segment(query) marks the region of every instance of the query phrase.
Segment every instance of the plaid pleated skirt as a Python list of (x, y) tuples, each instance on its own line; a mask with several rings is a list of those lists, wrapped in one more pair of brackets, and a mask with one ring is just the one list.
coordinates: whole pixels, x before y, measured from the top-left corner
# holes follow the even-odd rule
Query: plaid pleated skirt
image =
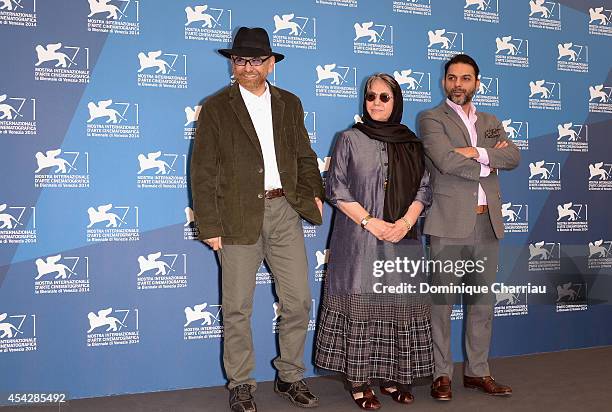
[(430, 316), (430, 306), (420, 300), (408, 301), (405, 297), (369, 294), (359, 295), (329, 295), (325, 289), (320, 309), (315, 351), (315, 365), (321, 368), (344, 373), (349, 382), (364, 382), (375, 378), (389, 380), (402, 384), (410, 384), (416, 378), (433, 375), (433, 361)]

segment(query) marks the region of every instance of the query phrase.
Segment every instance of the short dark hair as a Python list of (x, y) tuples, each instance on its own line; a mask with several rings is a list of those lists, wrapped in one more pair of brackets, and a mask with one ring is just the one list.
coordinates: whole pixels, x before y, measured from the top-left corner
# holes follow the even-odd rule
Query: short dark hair
[(479, 68), (476, 62), (473, 58), (466, 54), (458, 54), (453, 56), (450, 60), (446, 62), (444, 76), (446, 77), (449, 68), (452, 64), (461, 63), (467, 64), (473, 67), (477, 79), (479, 75)]

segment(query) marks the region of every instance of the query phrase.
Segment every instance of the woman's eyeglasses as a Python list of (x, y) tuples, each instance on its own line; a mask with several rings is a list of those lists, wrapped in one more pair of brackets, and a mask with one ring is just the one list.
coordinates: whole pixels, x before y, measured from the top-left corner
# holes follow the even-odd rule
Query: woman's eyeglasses
[(246, 66), (248, 62), (251, 66), (260, 66), (267, 60), (273, 56), (268, 56), (266, 57), (256, 57), (248, 59), (247, 59), (243, 57), (232, 57), (232, 60), (236, 66)]
[(392, 98), (392, 95), (391, 95), (387, 93), (383, 93), (377, 94), (372, 92), (368, 92), (366, 95), (366, 101), (371, 102), (375, 101), (377, 96), (378, 96), (381, 102), (385, 103), (389, 102)]

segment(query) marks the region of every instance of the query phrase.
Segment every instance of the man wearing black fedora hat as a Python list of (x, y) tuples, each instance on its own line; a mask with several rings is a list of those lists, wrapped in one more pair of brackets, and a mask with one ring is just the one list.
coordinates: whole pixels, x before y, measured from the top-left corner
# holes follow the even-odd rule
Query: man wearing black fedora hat
[(264, 29), (241, 27), (236, 34), (231, 49), (222, 49), (218, 52), (231, 60), (232, 71), (236, 82), (206, 100), (200, 112), (191, 162), (191, 184), (195, 216), (198, 223), (200, 239), (217, 252), (222, 271), (222, 300), (224, 331), (223, 360), (230, 391), (230, 408), (236, 412), (257, 411), (252, 394), (257, 384), (250, 375), (255, 365), (250, 321), (257, 269), (265, 258), (274, 276), (275, 289), (279, 299), (280, 315), (278, 344), (280, 353), (273, 363), (278, 372), (273, 390), (297, 406), (316, 407), (319, 399), (310, 392), (303, 379), (304, 368), (303, 355), (311, 303), (307, 263), (301, 218), (316, 224), (322, 224), (322, 201), (324, 194), (316, 158), (303, 122), (304, 114), (299, 97), (266, 82), (267, 76), (284, 56), (271, 50), (268, 34)]

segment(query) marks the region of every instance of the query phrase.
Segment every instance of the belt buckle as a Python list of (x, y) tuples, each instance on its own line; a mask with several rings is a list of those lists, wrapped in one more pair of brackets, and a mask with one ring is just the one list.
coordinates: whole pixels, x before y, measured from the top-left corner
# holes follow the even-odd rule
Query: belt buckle
[(275, 188), (277, 189), (266, 190), (264, 191), (264, 195), (265, 199), (272, 199), (283, 196), (283, 193), (282, 188)]

